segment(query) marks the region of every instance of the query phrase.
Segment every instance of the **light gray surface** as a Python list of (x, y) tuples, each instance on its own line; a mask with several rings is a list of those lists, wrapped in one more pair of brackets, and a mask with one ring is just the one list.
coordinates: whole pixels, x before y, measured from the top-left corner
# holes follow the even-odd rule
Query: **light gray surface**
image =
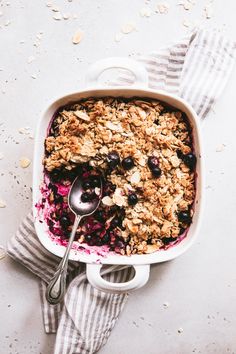
[[(212, 19), (206, 21), (202, 13), (206, 0), (198, 0), (194, 8), (189, 12), (176, 5), (178, 1), (169, 1), (171, 8), (167, 15), (154, 14), (149, 18), (140, 18), (139, 11), (145, 4), (142, 0), (130, 1), (121, 0), (99, 1), (55, 1), (56, 5), (64, 12), (78, 15), (78, 19), (56, 21), (51, 17), (55, 14), (46, 5), (46, 1), (9, 1), (0, 1), (0, 26), (0, 70), (0, 124), (0, 151), (4, 153), (4, 159), (0, 160), (0, 198), (7, 200), (7, 207), (0, 210), (0, 244), (4, 245), (15, 231), (20, 220), (30, 208), (32, 166), (24, 170), (19, 167), (19, 159), (23, 156), (32, 157), (33, 140), (19, 133), (17, 129), (28, 126), (34, 130), (40, 114), (54, 98), (82, 87), (84, 73), (90, 63), (107, 56), (147, 53), (183, 35), (186, 31), (181, 22), (185, 19), (202, 19), (203, 26), (223, 28), (231, 39), (235, 33), (235, 15), (236, 5), (234, 0), (213, 1), (214, 14)], [(187, 253), (174, 261), (153, 267), (148, 285), (131, 296), (107, 344), (99, 353), (105, 354), (140, 354), (144, 352), (149, 354), (236, 353), (235, 329), (236, 325), (236, 287), (235, 226), (236, 164), (234, 153), (236, 147), (235, 134), (235, 103), (236, 75), (235, 71), (223, 95), (202, 127), (206, 161), (206, 207), (198, 241)], [(37, 280), (24, 269), (6, 257), (0, 264), (1, 289), (0, 294), (0, 332), (1, 354), (53, 354), (54, 335), (45, 335), (43, 330)], [(113, 40), (122, 25), (130, 21), (136, 22), (138, 31), (125, 36), (119, 44)], [(71, 37), (80, 26), (84, 31), (84, 38), (78, 46), (72, 44)], [(43, 32), (39, 48), (33, 45), (39, 31)], [(37, 58), (31, 64), (27, 64), (28, 57), (33, 55)], [(222, 144), (226, 145), (222, 152), (216, 152), (217, 147)], [(150, 7), (154, 8), (157, 2), (150, 1)], [(169, 302), (169, 308), (162, 308), (165, 302)], [(177, 333), (181, 326), (184, 332)], [(11, 24), (5, 26), (9, 19)], [(34, 80), (31, 75), (38, 76)]]

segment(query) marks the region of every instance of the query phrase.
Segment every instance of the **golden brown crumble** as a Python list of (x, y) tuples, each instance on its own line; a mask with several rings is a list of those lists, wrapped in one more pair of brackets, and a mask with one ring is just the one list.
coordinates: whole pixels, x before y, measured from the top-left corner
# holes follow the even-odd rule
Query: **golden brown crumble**
[[(115, 168), (107, 178), (117, 187), (113, 195), (104, 197), (102, 203), (107, 206), (117, 205), (125, 208), (125, 217), (123, 221), (124, 230), (120, 230), (122, 237), (129, 242), (124, 253), (129, 255), (135, 253), (151, 253), (163, 246), (162, 238), (177, 238), (181, 232), (181, 228), (185, 226), (178, 219), (178, 212), (187, 210), (192, 206), (195, 196), (195, 189), (194, 174), (179, 156), (179, 152), (186, 155), (192, 151), (192, 145), (190, 127), (182, 112), (165, 107), (157, 100), (128, 99), (106, 97), (101, 99), (90, 98), (79, 102), (59, 111), (54, 118), (54, 136), (48, 136), (45, 141), (46, 153), (44, 161), (45, 167), (49, 172), (59, 168), (71, 169), (79, 163), (89, 162), (93, 166), (98, 166), (102, 169), (106, 169), (106, 157), (109, 152), (117, 151), (121, 159), (132, 156), (135, 166), (130, 170), (118, 173)], [(148, 156), (154, 156), (158, 158), (161, 171), (161, 178), (154, 178), (147, 164)], [(138, 196), (138, 203), (131, 207), (127, 202), (127, 196), (133, 190)]]

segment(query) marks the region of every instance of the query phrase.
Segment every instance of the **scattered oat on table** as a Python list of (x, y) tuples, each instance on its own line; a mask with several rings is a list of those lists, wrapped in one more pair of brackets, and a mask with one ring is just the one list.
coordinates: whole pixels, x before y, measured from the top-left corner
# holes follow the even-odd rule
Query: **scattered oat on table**
[(211, 19), (213, 15), (213, 8), (211, 3), (210, 3), (206, 5), (204, 9), (205, 13), (206, 20), (207, 19)]
[(7, 20), (4, 25), (7, 26), (9, 26), (11, 23), (11, 21), (9, 20)]
[(135, 30), (135, 26), (134, 23), (133, 23), (129, 22), (131, 23), (126, 23), (126, 24), (122, 26), (121, 30), (124, 34), (128, 34), (133, 31)]
[(164, 304), (163, 302), (163, 306), (166, 310), (170, 305), (169, 302), (165, 302)]
[(167, 14), (169, 10), (170, 6), (168, 2), (159, 2), (156, 7), (156, 12), (160, 13), (161, 14)]
[(68, 20), (70, 18), (70, 14), (66, 13), (63, 14), (63, 19), (66, 20)]
[(185, 20), (182, 22), (183, 26), (188, 28), (192, 26), (192, 24), (189, 20)]
[(178, 333), (183, 333), (183, 331), (184, 331), (182, 327), (181, 327), (178, 329)]
[(19, 128), (18, 131), (20, 134), (26, 134), (27, 130), (23, 127), (21, 128)]
[(27, 63), (30, 64), (31, 63), (36, 59), (35, 56), (29, 56), (27, 60)]
[(59, 20), (57, 21), (62, 20), (63, 17), (62, 16), (60, 12), (57, 12), (53, 17), (54, 20)]
[(80, 43), (82, 39), (84, 34), (83, 33), (80, 29), (76, 31), (72, 39), (73, 44), (78, 44)]
[(20, 165), (22, 168), (26, 168), (31, 164), (31, 160), (26, 157), (22, 157), (20, 160)]
[(121, 40), (124, 36), (122, 33), (117, 33), (114, 38), (115, 42), (120, 42)]
[(217, 145), (216, 152), (221, 152), (225, 149), (226, 145), (224, 144), (220, 144), (218, 147)]
[(0, 208), (5, 208), (6, 206), (6, 202), (2, 199), (0, 199)]
[(185, 1), (184, 1), (182, 5), (184, 9), (188, 11), (192, 9), (193, 5), (193, 3), (187, 0)]
[(55, 6), (54, 7), (53, 6), (51, 10), (54, 12), (60, 12), (59, 8)]
[(143, 7), (139, 12), (140, 16), (143, 17), (150, 17), (152, 13), (152, 10), (148, 7)]

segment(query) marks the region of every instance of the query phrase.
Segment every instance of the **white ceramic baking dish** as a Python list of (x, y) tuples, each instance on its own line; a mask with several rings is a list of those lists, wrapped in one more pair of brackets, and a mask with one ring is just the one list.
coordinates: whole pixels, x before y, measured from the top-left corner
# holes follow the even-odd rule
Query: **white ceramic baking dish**
[[(50, 105), (42, 116), (37, 128), (34, 153), (33, 186), (33, 204), (36, 232), (43, 246), (52, 253), (62, 258), (65, 251), (65, 247), (56, 243), (49, 237), (46, 223), (39, 222), (38, 212), (34, 205), (41, 199), (40, 187), (43, 181), (43, 168), (42, 161), (44, 154), (44, 141), (47, 134), (48, 125), (53, 115), (58, 108), (67, 104), (75, 102), (83, 98), (112, 96), (113, 97), (131, 97), (150, 98), (160, 100), (185, 112), (192, 127), (192, 131), (195, 151), (197, 158), (196, 198), (195, 200), (193, 220), (187, 235), (180, 243), (166, 250), (162, 250), (151, 254), (124, 256), (112, 253), (108, 253), (105, 257), (94, 254), (87, 254), (82, 251), (72, 249), (70, 255), (70, 260), (78, 261), (87, 263), (87, 276), (90, 283), (102, 291), (115, 292), (115, 293), (128, 292), (144, 285), (149, 278), (150, 264), (164, 262), (175, 258), (185, 252), (193, 243), (196, 238), (202, 211), (203, 170), (200, 133), (198, 118), (192, 107), (185, 101), (178, 97), (168, 93), (149, 89), (147, 84), (148, 80), (147, 73), (142, 65), (137, 62), (130, 59), (122, 58), (109, 58), (100, 61), (92, 65), (87, 75), (87, 88), (81, 91), (64, 96), (56, 100)], [(98, 83), (99, 74), (110, 68), (123, 68), (132, 72), (135, 77), (135, 82), (132, 86), (104, 87)], [(103, 264), (118, 265), (133, 265), (135, 272), (134, 278), (125, 283), (111, 283), (103, 279), (99, 273)]]

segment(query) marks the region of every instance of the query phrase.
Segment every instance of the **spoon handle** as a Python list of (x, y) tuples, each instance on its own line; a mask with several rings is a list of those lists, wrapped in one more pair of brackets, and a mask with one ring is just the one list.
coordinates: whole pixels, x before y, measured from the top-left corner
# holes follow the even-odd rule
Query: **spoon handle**
[(68, 259), (71, 248), (75, 237), (76, 231), (80, 222), (82, 218), (82, 216), (76, 216), (74, 223), (68, 243), (65, 253), (59, 264), (57, 269), (54, 275), (49, 283), (47, 287), (46, 293), (46, 297), (47, 301), (51, 304), (56, 304), (60, 302), (64, 295), (66, 287), (66, 280), (68, 263)]

